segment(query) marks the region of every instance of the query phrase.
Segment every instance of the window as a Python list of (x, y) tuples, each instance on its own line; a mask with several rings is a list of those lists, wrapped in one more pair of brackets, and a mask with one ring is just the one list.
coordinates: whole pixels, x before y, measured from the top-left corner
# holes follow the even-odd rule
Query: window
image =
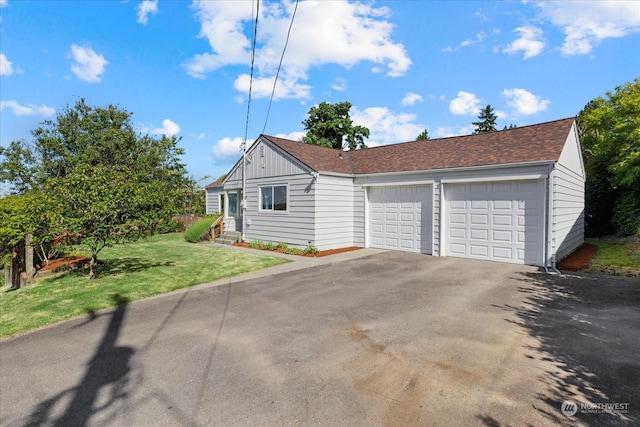
[(278, 185), (276, 186), (266, 186), (260, 187), (261, 200), (260, 205), (260, 210), (287, 211), (287, 185)]
[(233, 217), (237, 216), (237, 193), (229, 193), (228, 196), (229, 207), (228, 208), (228, 215)]

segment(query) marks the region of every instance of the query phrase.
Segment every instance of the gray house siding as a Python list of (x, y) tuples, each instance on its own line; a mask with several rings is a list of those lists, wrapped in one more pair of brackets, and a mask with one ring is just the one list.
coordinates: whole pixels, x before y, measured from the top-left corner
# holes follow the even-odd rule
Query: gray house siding
[(214, 188), (206, 188), (206, 214), (212, 214), (217, 213), (221, 211), (220, 206), (220, 196), (224, 191), (222, 187), (218, 187)]
[(318, 178), (315, 187), (315, 237), (313, 245), (320, 250), (352, 246), (354, 245), (354, 196), (353, 179), (348, 177), (327, 176), (321, 174)]
[(364, 186), (354, 184), (353, 187), (354, 200), (353, 221), (353, 246), (364, 247), (365, 245), (366, 222), (365, 221), (365, 192), (366, 190)]
[[(314, 242), (315, 236), (314, 221), (315, 211), (313, 179), (309, 173), (294, 175), (247, 180), (246, 197), (247, 203), (245, 229), (245, 237), (247, 241), (256, 240), (278, 243), (282, 242), (293, 247), (308, 247), (309, 241)], [(267, 185), (288, 185), (287, 211), (260, 211), (259, 187)]]
[(569, 255), (584, 243), (585, 201), (585, 176), (580, 147), (576, 133), (575, 124), (551, 176), (553, 189), (552, 206), (552, 216), (553, 244), (556, 261), (560, 261)]

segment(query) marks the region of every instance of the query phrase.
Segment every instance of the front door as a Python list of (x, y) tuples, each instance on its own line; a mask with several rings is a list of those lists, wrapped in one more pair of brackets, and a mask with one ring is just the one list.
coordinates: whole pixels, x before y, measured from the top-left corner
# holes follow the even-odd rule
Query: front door
[(241, 203), (242, 191), (240, 190), (232, 190), (227, 193), (227, 208), (225, 224), (227, 231), (242, 231), (242, 212), (240, 208)]

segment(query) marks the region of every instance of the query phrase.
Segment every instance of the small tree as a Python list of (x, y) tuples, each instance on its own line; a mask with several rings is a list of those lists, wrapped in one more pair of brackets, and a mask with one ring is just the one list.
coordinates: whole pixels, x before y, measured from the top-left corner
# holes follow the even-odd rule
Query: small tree
[(326, 102), (322, 102), (317, 107), (313, 107), (308, 111), (308, 116), (302, 123), (307, 133), (301, 140), (305, 143), (318, 145), (332, 148), (341, 149), (347, 148), (354, 149), (367, 148), (363, 140), (369, 137), (369, 129), (365, 127), (357, 125), (354, 126), (349, 114), (349, 111), (352, 105), (350, 102), (341, 102), (334, 104), (330, 104)]
[(423, 140), (428, 140), (430, 139), (427, 128), (426, 130), (425, 128), (416, 138), (416, 141)]
[(493, 112), (493, 108), (488, 104), (485, 108), (481, 110), (478, 116), (479, 121), (471, 123), (475, 126), (474, 134), (478, 134), (483, 133), (496, 131), (497, 129), (496, 121), (497, 117)]

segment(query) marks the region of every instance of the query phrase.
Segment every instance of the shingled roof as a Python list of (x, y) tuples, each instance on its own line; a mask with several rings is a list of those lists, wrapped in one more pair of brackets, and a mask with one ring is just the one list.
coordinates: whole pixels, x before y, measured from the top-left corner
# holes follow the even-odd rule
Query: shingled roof
[(559, 120), (495, 132), (401, 143), (345, 152), (341, 150), (317, 146), (264, 135), (269, 140), (312, 169), (318, 171), (352, 174), (364, 174), (427, 170), (546, 161), (557, 161), (574, 122), (573, 118)]
[(214, 188), (221, 187), (223, 186), (222, 181), (223, 180), (218, 179), (217, 180), (206, 185), (204, 188)]

